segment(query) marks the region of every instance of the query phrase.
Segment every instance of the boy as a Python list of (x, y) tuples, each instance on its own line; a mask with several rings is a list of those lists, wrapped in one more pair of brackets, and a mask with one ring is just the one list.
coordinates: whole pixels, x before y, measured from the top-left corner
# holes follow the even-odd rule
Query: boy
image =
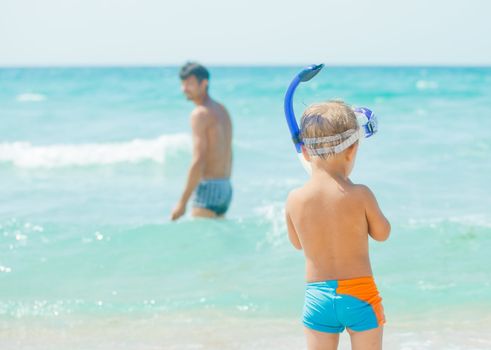
[(380, 297), (372, 275), (368, 251), (368, 235), (378, 241), (386, 241), (390, 232), (390, 224), (381, 211), (373, 194), (368, 187), (352, 183), (348, 177), (353, 168), (358, 147), (359, 127), (354, 111), (343, 102), (331, 101), (310, 106), (304, 113), (301, 122), (302, 154), (311, 163), (312, 176), (303, 187), (294, 190), (289, 194), (286, 204), (286, 217), (289, 239), (295, 248), (304, 250), (306, 261), (306, 288), (303, 320), (309, 350), (324, 349), (337, 349), (340, 333), (347, 327), (351, 340), (352, 350), (381, 349), (383, 328), (385, 319)]

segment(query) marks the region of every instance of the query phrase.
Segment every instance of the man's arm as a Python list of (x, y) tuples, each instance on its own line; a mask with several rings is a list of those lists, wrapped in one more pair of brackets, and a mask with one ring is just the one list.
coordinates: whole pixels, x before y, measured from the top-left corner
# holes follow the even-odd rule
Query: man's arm
[(197, 109), (191, 115), (191, 122), (193, 145), (193, 152), (191, 164), (189, 169), (185, 188), (177, 205), (172, 214), (172, 220), (175, 220), (184, 214), (186, 205), (194, 190), (201, 180), (204, 167), (207, 148), (207, 139), (206, 134), (207, 124), (206, 113)]

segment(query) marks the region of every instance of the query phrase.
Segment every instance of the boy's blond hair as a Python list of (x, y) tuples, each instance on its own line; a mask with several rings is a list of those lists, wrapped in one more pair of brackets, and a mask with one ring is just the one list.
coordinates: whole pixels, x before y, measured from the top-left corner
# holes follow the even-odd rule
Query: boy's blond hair
[(301, 119), (301, 139), (323, 138), (336, 135), (341, 135), (338, 139), (325, 142), (317, 142), (313, 144), (305, 144), (309, 151), (319, 156), (324, 158), (335, 153), (320, 154), (316, 154), (314, 150), (327, 147), (327, 148), (336, 146), (340, 144), (349, 137), (349, 130), (358, 131), (359, 127), (356, 116), (352, 108), (342, 101), (336, 100), (314, 104), (310, 106), (305, 110)]

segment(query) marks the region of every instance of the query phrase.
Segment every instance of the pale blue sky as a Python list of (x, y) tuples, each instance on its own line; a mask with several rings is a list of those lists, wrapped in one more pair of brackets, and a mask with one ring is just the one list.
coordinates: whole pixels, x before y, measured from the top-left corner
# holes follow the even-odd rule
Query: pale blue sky
[(156, 65), (179, 64), (190, 59), (213, 65), (274, 64), (303, 64), (313, 62), (324, 62), (340, 65), (491, 65), (491, 0), (413, 0), (409, 1), (387, 0), (346, 0), (278, 1), (256, 0), (241, 1), (223, 0), (0, 0), (0, 65)]

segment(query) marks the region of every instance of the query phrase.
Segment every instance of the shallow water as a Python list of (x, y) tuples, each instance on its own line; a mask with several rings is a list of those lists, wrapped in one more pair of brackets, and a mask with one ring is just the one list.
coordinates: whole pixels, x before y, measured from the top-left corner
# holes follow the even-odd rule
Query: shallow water
[[(212, 68), (211, 93), (230, 109), (234, 125), (234, 200), (225, 221), (192, 220), (188, 217), (175, 224), (167, 219), (182, 189), (191, 154), (188, 115), (192, 107), (180, 94), (176, 68), (158, 68), (0, 69), (0, 303), (0, 342), (13, 349), (34, 346), (27, 334), (35, 333), (48, 344), (62, 335), (58, 348), (111, 348), (136, 325), (146, 331), (127, 341), (126, 347), (159, 348), (159, 341), (180, 348), (274, 348), (278, 339), (263, 328), (285, 335), (279, 344), (304, 344), (298, 321), (303, 301), (303, 257), (288, 244), (282, 206), (289, 191), (307, 179), (294, 153), (282, 115), (282, 96), (296, 68)], [(337, 97), (374, 110), (379, 117), (379, 133), (361, 145), (352, 180), (370, 185), (394, 227), (390, 241), (371, 244), (371, 259), (387, 316), (386, 341), (401, 349), (489, 349), (489, 336), (479, 333), (491, 313), (489, 254), (491, 247), (491, 155), (491, 68), (332, 68), (327, 68), (313, 81), (300, 87), (295, 102), (298, 115), (311, 102)], [(195, 330), (187, 340), (181, 321), (190, 329), (205, 327), (218, 343), (209, 343)], [(423, 342), (411, 345), (410, 335), (416, 332)], [(223, 335), (229, 322), (237, 324), (228, 336)], [(257, 336), (248, 341), (246, 328)], [(87, 342), (88, 333), (98, 341)], [(179, 342), (170, 336), (177, 331)]]

